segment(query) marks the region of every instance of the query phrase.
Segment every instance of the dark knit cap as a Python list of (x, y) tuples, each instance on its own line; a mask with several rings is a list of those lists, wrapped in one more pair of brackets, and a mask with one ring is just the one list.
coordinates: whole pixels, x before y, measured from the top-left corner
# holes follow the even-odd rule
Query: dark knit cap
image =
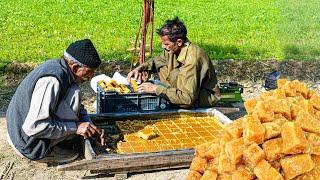
[(75, 42), (69, 45), (69, 46), (66, 50), (65, 56), (67, 52), (72, 58), (71, 57), (71, 61), (73, 57), (76, 61), (77, 61), (89, 67), (90, 68), (96, 68), (101, 64), (101, 60), (98, 54), (98, 53), (90, 39), (84, 39)]

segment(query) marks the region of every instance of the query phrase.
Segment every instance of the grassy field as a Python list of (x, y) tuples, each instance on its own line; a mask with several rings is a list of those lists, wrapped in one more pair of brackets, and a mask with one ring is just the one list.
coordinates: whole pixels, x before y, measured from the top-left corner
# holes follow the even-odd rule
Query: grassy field
[[(262, 60), (273, 59), (282, 60), (286, 59), (309, 60), (320, 59), (320, 0), (314, 0), (264, 0), (258, 1), (246, 0), (155, 0), (155, 27), (158, 28), (165, 20), (178, 16), (187, 24), (189, 39), (203, 47), (213, 60), (229, 59), (252, 60)], [(59, 57), (68, 44), (78, 39), (91, 38), (103, 59), (130, 60), (132, 54), (126, 50), (132, 47), (140, 16), (142, 0), (109, 0), (105, 1), (97, 0), (78, 1), (74, 0), (44, 0), (40, 1), (30, 0), (1, 0), (0, 5), (0, 67), (13, 60), (20, 62), (40, 62), (48, 58)], [(161, 51), (159, 38), (155, 35), (154, 47), (157, 52)]]

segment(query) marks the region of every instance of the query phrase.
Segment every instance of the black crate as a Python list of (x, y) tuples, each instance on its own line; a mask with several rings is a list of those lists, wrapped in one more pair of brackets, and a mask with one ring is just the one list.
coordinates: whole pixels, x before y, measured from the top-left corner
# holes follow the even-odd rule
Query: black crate
[(140, 93), (120, 94), (116, 92), (106, 92), (98, 88), (97, 95), (97, 113), (101, 113), (122, 112), (137, 112), (154, 111), (158, 111), (168, 109), (170, 108), (170, 103), (163, 98), (160, 97), (152, 94)]

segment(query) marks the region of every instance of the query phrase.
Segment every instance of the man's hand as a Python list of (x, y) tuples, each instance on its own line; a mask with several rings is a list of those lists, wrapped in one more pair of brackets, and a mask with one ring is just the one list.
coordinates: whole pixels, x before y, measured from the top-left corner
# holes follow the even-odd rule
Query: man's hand
[(145, 71), (143, 71), (143, 67), (141, 64), (140, 66), (136, 68), (130, 72), (128, 73), (127, 78), (128, 82), (130, 82), (131, 78), (135, 78), (137, 81), (137, 82), (141, 83), (140, 82), (142, 83), (146, 81), (147, 81), (148, 77), (148, 73)]
[(152, 93), (156, 93), (156, 91), (157, 85), (153, 84), (149, 82), (145, 82), (147, 83), (144, 83), (139, 86), (137, 91), (140, 92)]
[(100, 140), (101, 145), (105, 145), (106, 143), (104, 134), (104, 130), (96, 127), (96, 126), (88, 122), (81, 122), (77, 123), (77, 129), (76, 134), (83, 136), (86, 139), (94, 136), (95, 137), (99, 138)]

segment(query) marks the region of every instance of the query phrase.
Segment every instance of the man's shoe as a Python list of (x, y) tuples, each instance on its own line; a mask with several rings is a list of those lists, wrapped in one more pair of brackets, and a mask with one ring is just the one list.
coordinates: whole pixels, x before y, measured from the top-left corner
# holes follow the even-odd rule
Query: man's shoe
[(54, 146), (49, 154), (46, 155), (43, 159), (39, 160), (38, 161), (38, 162), (51, 163), (55, 163), (62, 164), (69, 163), (73, 161), (79, 157), (79, 153), (76, 152), (76, 151), (68, 149), (65, 149), (58, 146)]

